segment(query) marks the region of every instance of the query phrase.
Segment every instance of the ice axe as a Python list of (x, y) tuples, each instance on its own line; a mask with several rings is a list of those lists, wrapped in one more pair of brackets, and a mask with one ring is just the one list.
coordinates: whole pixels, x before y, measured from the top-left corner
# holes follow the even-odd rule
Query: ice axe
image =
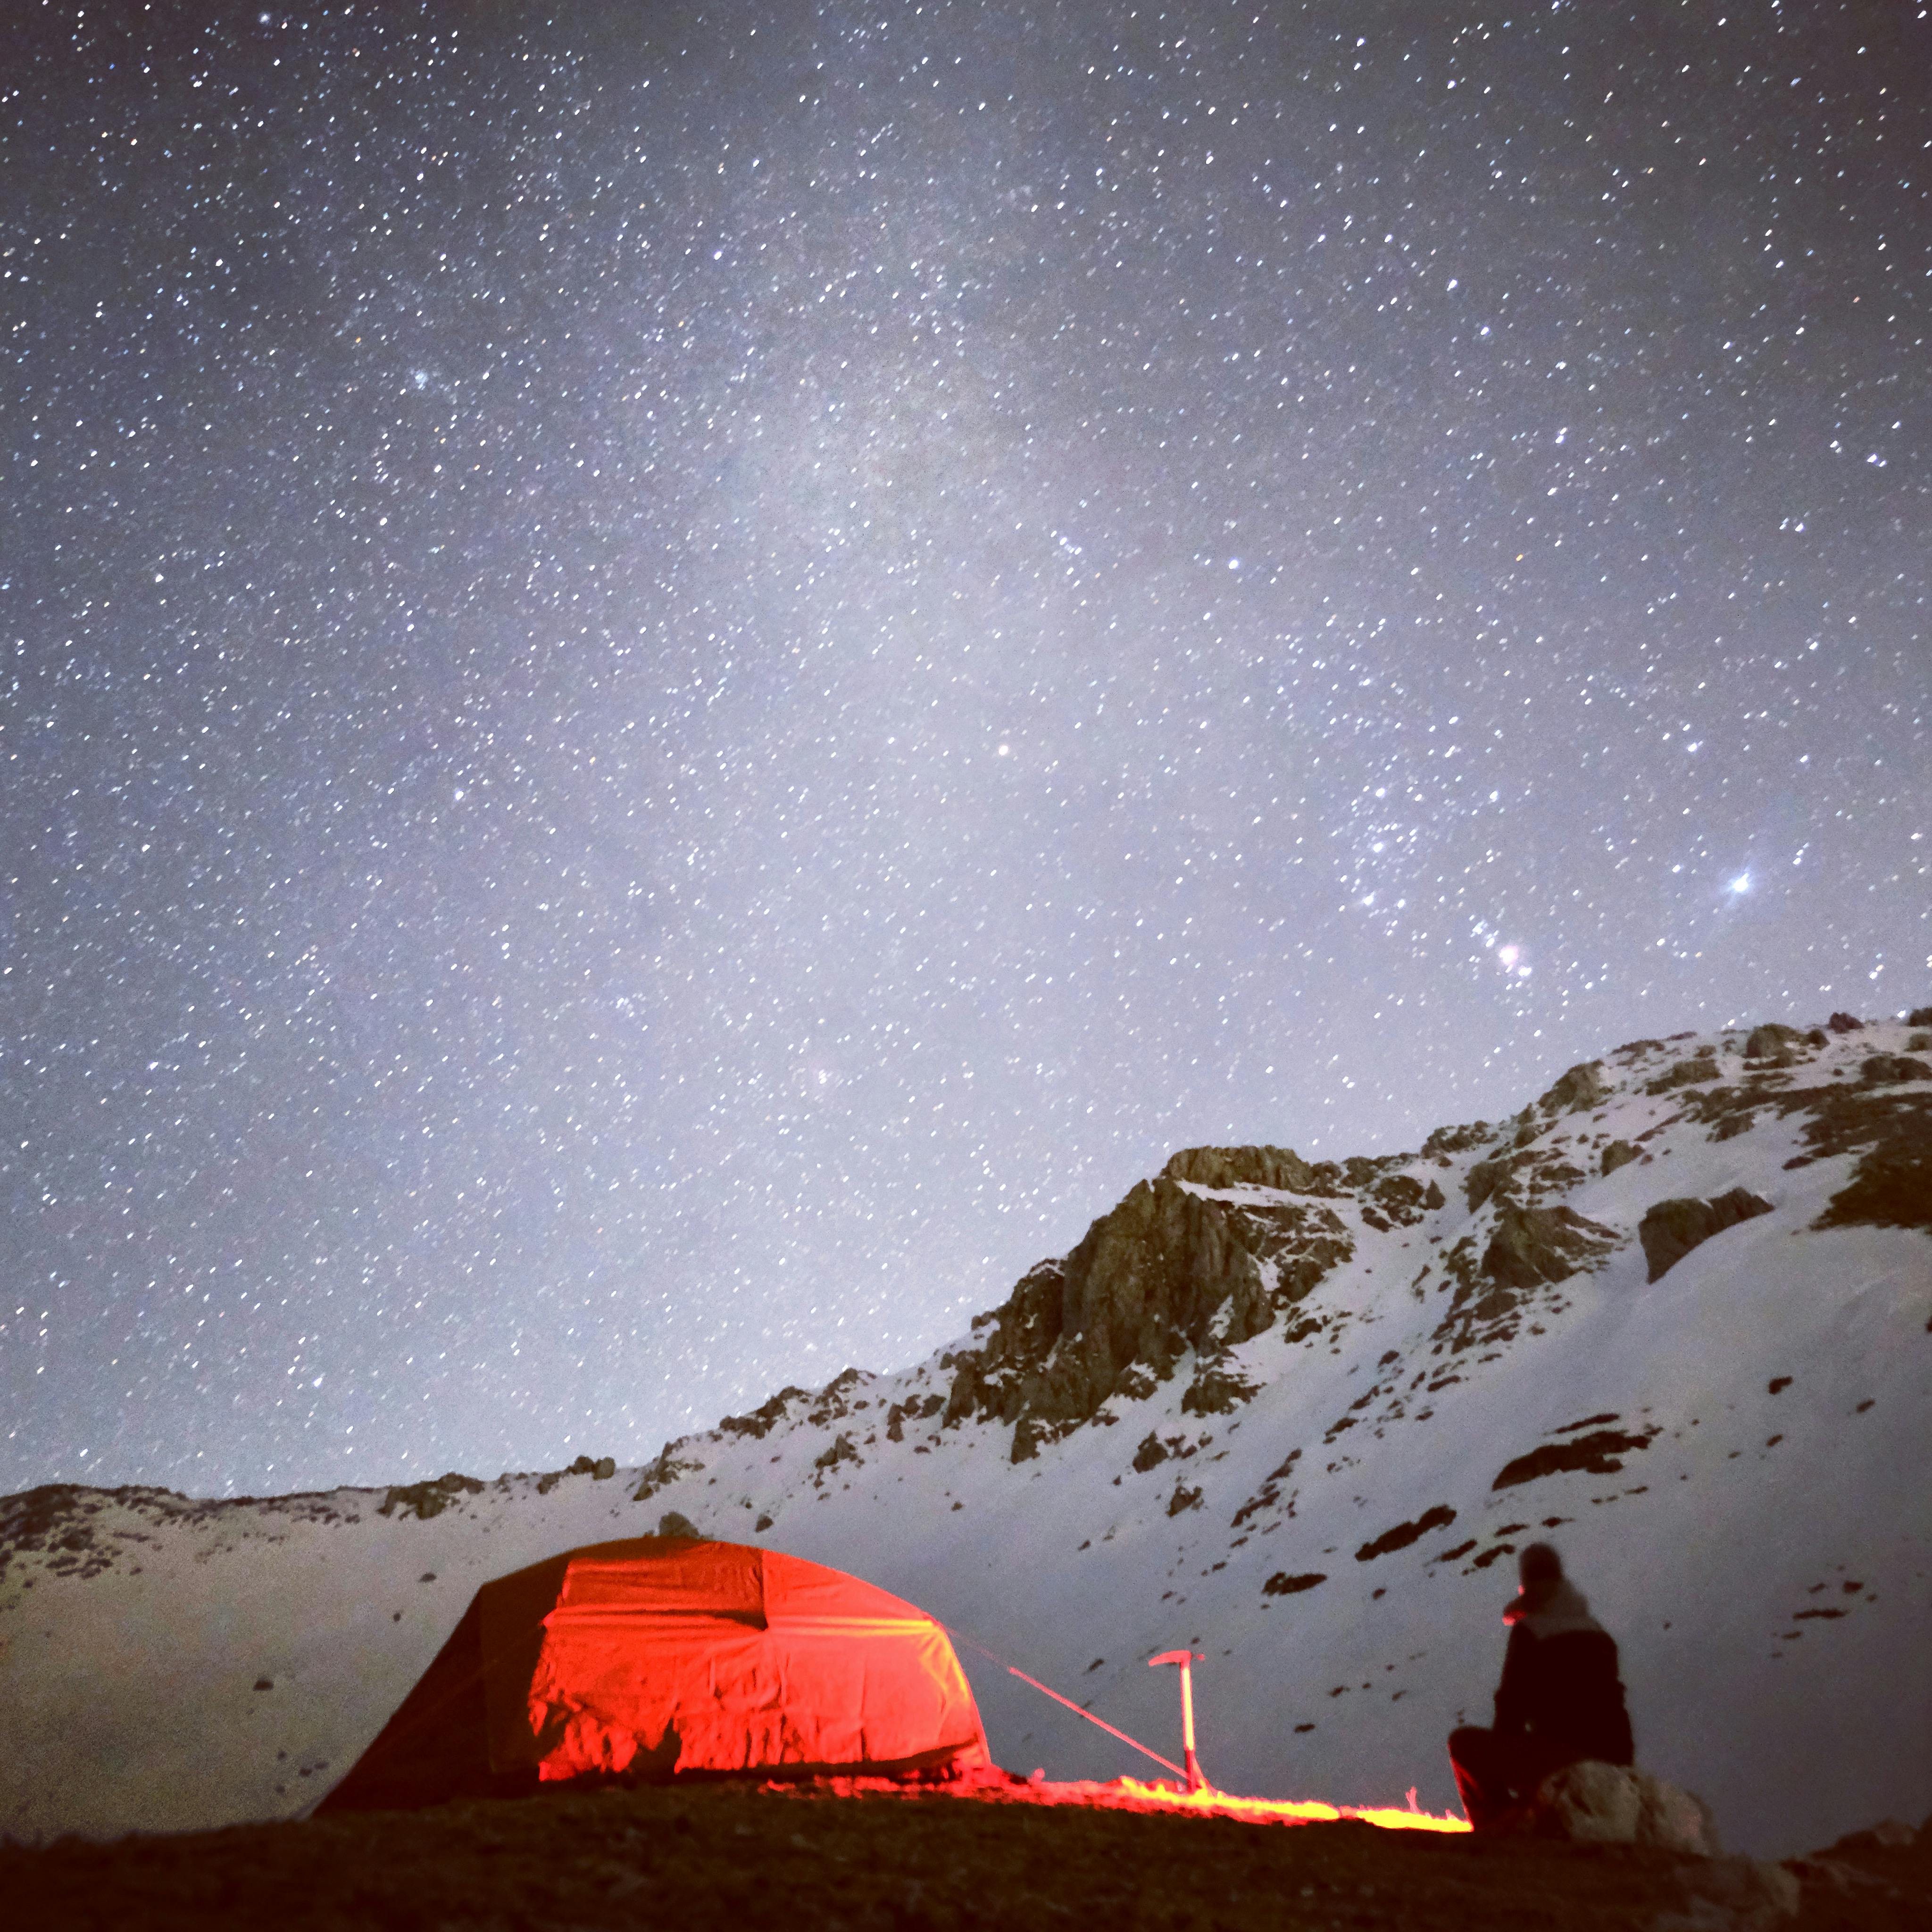
[(1185, 1772), (1190, 1791), (1198, 1791), (1208, 1788), (1208, 1782), (1202, 1772), (1196, 1754), (1191, 1685), (1191, 1663), (1196, 1660), (1204, 1660), (1204, 1655), (1183, 1648), (1168, 1651), (1149, 1659), (1149, 1668), (1174, 1664), (1179, 1668), (1181, 1694)]

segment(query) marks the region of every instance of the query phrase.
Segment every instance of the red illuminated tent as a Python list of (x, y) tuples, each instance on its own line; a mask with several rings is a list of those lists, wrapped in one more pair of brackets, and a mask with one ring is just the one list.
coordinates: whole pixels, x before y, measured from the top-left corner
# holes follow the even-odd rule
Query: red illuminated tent
[(844, 1573), (759, 1547), (681, 1538), (643, 1538), (574, 1550), (484, 1585), (440, 1654), (320, 1810), (412, 1808), (464, 1796), (514, 1793), (587, 1774), (798, 1775), (830, 1772), (872, 1774), (966, 1769), (991, 1763), (975, 1702), (945, 1630), (916, 1607)]

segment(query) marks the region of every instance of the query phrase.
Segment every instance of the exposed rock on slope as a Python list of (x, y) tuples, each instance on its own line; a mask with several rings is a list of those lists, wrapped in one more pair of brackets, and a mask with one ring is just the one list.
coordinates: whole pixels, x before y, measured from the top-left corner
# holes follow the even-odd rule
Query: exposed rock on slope
[(1932, 1118), (1922, 1114), (1915, 1120), (1899, 1120), (1879, 1143), (1862, 1153), (1850, 1185), (1838, 1193), (1813, 1225), (1818, 1228), (1864, 1225), (1932, 1230)]
[(1744, 1050), (1747, 1059), (1776, 1059), (1801, 1042), (1804, 1036), (1798, 1029), (1777, 1022), (1767, 1022), (1754, 1028), (1747, 1038)]
[(1654, 1284), (1688, 1253), (1715, 1235), (1742, 1221), (1772, 1212), (1772, 1204), (1739, 1186), (1712, 1199), (1673, 1198), (1657, 1202), (1646, 1212), (1638, 1231), (1648, 1267), (1648, 1280)]
[(1567, 1205), (1526, 1208), (1505, 1202), (1498, 1216), (1495, 1232), (1484, 1256), (1484, 1271), (1504, 1287), (1526, 1288), (1561, 1282), (1616, 1246), (1618, 1238), (1612, 1230), (1584, 1218)]
[(1546, 1114), (1588, 1111), (1602, 1104), (1614, 1090), (1606, 1076), (1604, 1062), (1600, 1060), (1581, 1064), (1570, 1069), (1540, 1096), (1538, 1105)]
[[(1016, 1425), (1013, 1458), (1024, 1460), (1043, 1439), (1092, 1418), (1117, 1391), (1137, 1398), (1169, 1377), (1190, 1352), (1200, 1366), (1184, 1406), (1210, 1413), (1248, 1391), (1246, 1380), (1216, 1366), (1225, 1351), (1265, 1330), (1353, 1251), (1346, 1223), (1321, 1199), (1240, 1198), (1240, 1190), (1286, 1184), (1296, 1193), (1342, 1195), (1340, 1169), (1314, 1170), (1282, 1150), (1202, 1150), (1176, 1157), (1164, 1174), (1136, 1186), (1064, 1260), (1041, 1262), (1021, 1281), (1006, 1304), (973, 1324), (992, 1330), (985, 1342), (947, 1358), (954, 1378), (944, 1414), (947, 1425), (984, 1417)], [(1174, 1173), (1210, 1173), (1223, 1192)], [(1273, 1183), (1245, 1178), (1262, 1172)]]
[(1312, 1166), (1289, 1150), (1269, 1146), (1238, 1148), (1203, 1147), (1181, 1150), (1171, 1157), (1163, 1171), (1165, 1178), (1212, 1190), (1254, 1187), (1294, 1193), (1331, 1196), (1340, 1192), (1341, 1169), (1332, 1162)]

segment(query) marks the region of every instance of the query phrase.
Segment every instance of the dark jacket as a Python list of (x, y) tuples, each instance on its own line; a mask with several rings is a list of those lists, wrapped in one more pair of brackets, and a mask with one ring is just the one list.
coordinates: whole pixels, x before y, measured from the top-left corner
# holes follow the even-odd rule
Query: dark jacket
[(1626, 1766), (1634, 1762), (1634, 1742), (1621, 1682), (1616, 1644), (1589, 1613), (1586, 1601), (1566, 1579), (1557, 1576), (1528, 1584), (1503, 1613), (1510, 1630), (1502, 1676), (1495, 1697), (1496, 1729), (1499, 1733), (1528, 1733), (1551, 1768), (1588, 1759)]

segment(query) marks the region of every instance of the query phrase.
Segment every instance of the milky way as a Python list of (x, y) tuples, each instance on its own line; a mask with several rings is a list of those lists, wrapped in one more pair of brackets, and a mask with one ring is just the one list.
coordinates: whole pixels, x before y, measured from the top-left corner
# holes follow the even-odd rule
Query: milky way
[(784, 1384), (903, 1362), (946, 1340), (1180, 1145), (1268, 1141), (1330, 1156), (1412, 1146), (1431, 1125), (1514, 1107), (1565, 1066), (1635, 1035), (1932, 1000), (1932, 28), (1925, 6), (1670, 6), (806, 4), (230, 10), (202, 31), (131, 7), (36, 9), (0, 73), (0, 1483), (148, 1480), (212, 1493), (640, 1456)]

